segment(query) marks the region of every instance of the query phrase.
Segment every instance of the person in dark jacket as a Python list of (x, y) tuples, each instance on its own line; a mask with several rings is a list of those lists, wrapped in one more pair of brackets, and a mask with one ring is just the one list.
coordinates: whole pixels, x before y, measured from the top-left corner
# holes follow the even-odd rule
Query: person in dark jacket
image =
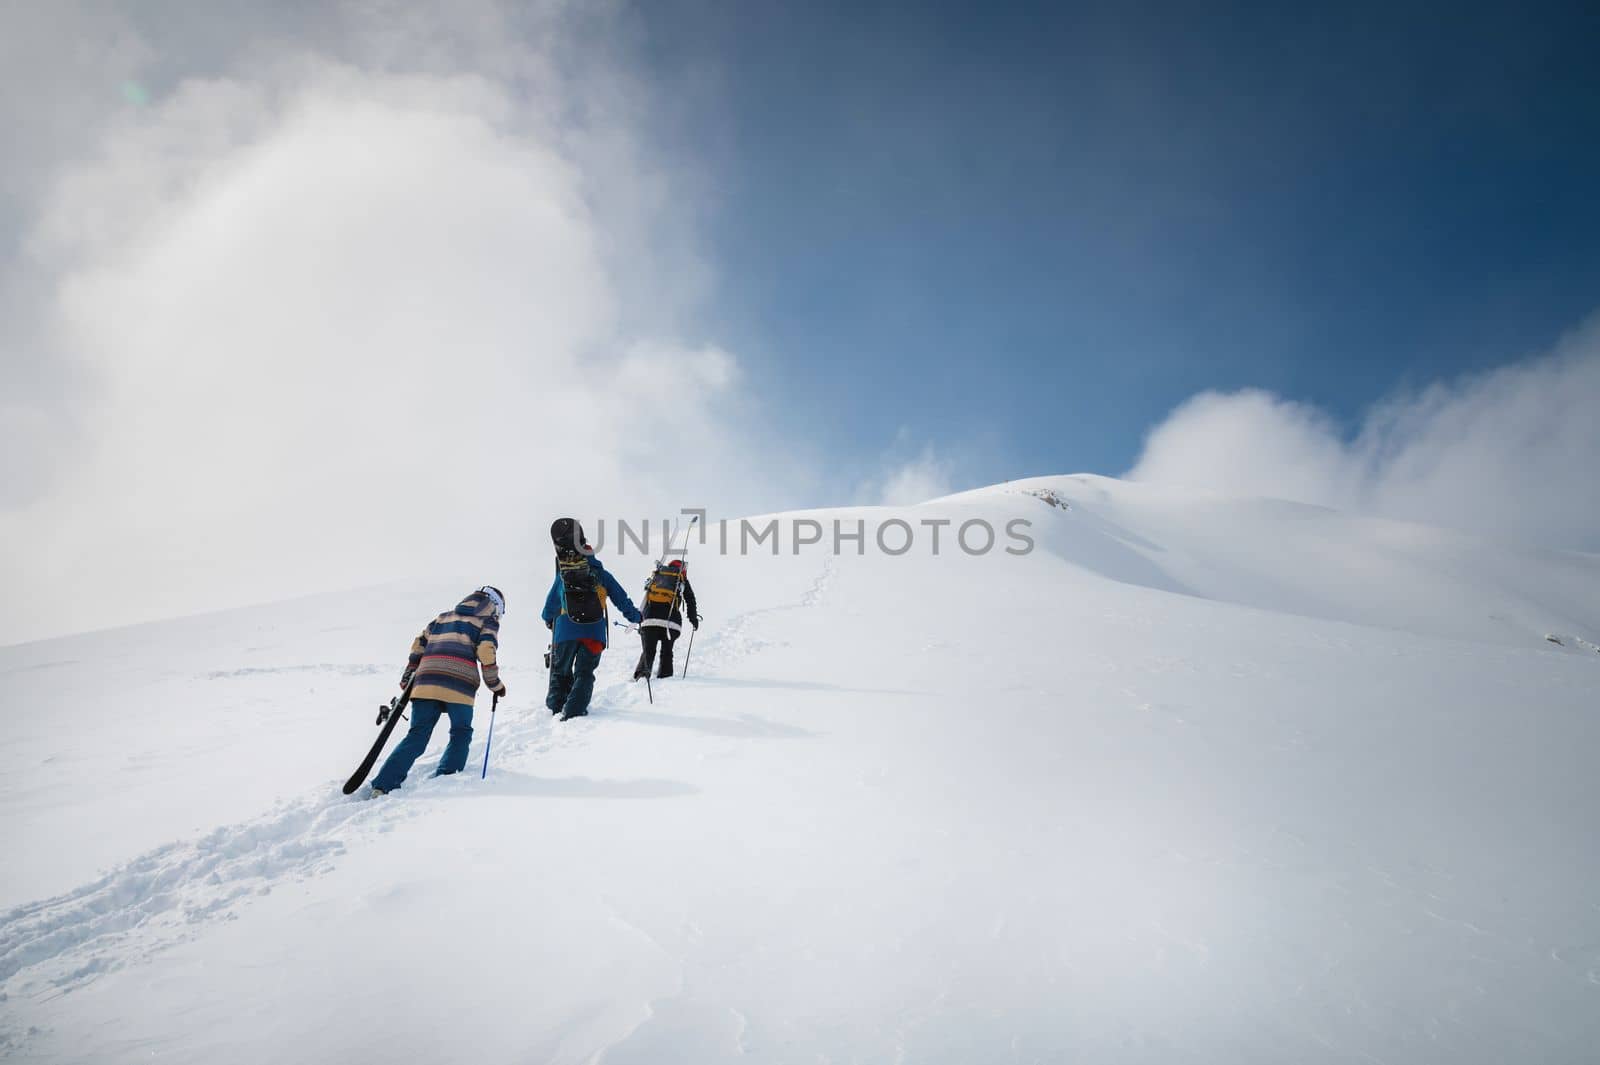
[(681, 607), (687, 606), (689, 623), (697, 630), (700, 621), (695, 594), (689, 582), (683, 561), (676, 559), (655, 572), (646, 588), (643, 619), (639, 624), (643, 650), (634, 673), (635, 681), (649, 676), (659, 647), (661, 659), (657, 678), (673, 677), (673, 655), (675, 642), (680, 636), (684, 618)]
[[(576, 519), (559, 519), (551, 529), (557, 547), (557, 570), (541, 616), (554, 635), (546, 707), (563, 721), (586, 715), (593, 690), (595, 670), (608, 643), (609, 619), (608, 602), (615, 602), (630, 622), (640, 623), (641, 615), (619, 583), (593, 553)], [(570, 610), (569, 595), (592, 594), (598, 598), (599, 612), (594, 620), (576, 620)], [(562, 574), (564, 567), (570, 576), (565, 581)]]
[(471, 724), (480, 671), (485, 685), (499, 698), (506, 696), (506, 687), (499, 677), (497, 661), (498, 627), (505, 610), (505, 598), (496, 586), (485, 586), (465, 597), (453, 610), (437, 616), (414, 641), (400, 687), (411, 687), (409, 729), (373, 780), (372, 793), (379, 796), (399, 787), (427, 746), (437, 721), (446, 714), (451, 722), (449, 741), (434, 776), (459, 773), (466, 764), (472, 731)]

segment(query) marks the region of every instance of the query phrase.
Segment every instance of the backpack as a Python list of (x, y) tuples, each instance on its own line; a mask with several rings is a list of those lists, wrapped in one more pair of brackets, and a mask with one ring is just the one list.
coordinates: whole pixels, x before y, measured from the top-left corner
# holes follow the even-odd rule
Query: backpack
[(646, 585), (644, 598), (648, 604), (671, 604), (677, 601), (679, 593), (679, 585), (681, 578), (681, 571), (671, 567), (663, 566), (656, 569), (651, 579)]
[(596, 581), (587, 557), (575, 551), (559, 553), (557, 557), (557, 569), (561, 585), (562, 612), (577, 623), (586, 624), (605, 620), (605, 595)]

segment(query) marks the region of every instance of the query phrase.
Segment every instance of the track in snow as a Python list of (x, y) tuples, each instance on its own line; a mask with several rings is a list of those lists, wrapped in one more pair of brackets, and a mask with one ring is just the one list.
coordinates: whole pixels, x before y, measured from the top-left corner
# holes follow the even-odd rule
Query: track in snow
[[(113, 869), (92, 882), (58, 896), (19, 906), (0, 916), (0, 1004), (11, 998), (45, 999), (83, 987), (101, 975), (136, 964), (198, 935), (210, 921), (232, 917), (238, 907), (283, 885), (326, 873), (350, 845), (417, 815), (423, 809), (402, 794), (379, 802), (367, 802), (364, 794), (344, 798), (332, 783), (247, 822), (215, 829), (196, 840), (166, 844)], [(810, 607), (822, 601), (835, 572), (831, 558), (797, 603), (761, 608), (732, 616), (691, 662), (715, 670), (755, 653), (767, 644), (747, 631), (753, 621), (765, 615)], [(553, 723), (541, 703), (500, 721), (494, 754), (507, 761), (588, 743), (589, 729), (563, 729)], [(606, 782), (541, 781), (541, 794), (654, 798), (686, 792), (672, 782)], [(594, 704), (597, 718), (643, 713), (642, 694), (634, 681), (620, 680), (598, 685)], [(795, 734), (784, 727), (744, 717), (699, 722), (735, 739)], [(428, 783), (428, 788), (468, 788), (478, 785), (468, 774), (482, 757), (480, 747), (462, 777)], [(335, 668), (321, 665), (291, 665), (253, 672), (319, 671)], [(409, 790), (414, 796), (427, 776), (426, 763), (420, 759)], [(15, 1044), (16, 1037), (0, 1032), (0, 1048)], [(492, 764), (488, 792), (496, 791)], [(487, 732), (480, 714), (477, 732)]]

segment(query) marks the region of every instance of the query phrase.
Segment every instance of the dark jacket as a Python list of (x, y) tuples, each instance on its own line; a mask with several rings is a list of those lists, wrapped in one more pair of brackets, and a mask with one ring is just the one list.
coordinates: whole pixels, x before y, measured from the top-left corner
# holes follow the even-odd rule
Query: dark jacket
[(689, 619), (697, 621), (699, 616), (695, 594), (686, 575), (680, 578), (679, 584), (680, 594), (673, 603), (653, 603), (646, 600), (644, 607), (644, 620), (640, 623), (641, 627), (663, 627), (674, 633), (680, 633), (684, 617), (682, 606), (686, 605)]

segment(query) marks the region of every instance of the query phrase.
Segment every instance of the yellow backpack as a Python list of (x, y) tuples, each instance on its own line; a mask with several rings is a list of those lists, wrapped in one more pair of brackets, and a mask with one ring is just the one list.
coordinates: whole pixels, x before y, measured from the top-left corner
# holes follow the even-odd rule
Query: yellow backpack
[(678, 599), (681, 570), (668, 566), (663, 566), (656, 569), (645, 590), (645, 599), (647, 603), (662, 604), (672, 604)]

